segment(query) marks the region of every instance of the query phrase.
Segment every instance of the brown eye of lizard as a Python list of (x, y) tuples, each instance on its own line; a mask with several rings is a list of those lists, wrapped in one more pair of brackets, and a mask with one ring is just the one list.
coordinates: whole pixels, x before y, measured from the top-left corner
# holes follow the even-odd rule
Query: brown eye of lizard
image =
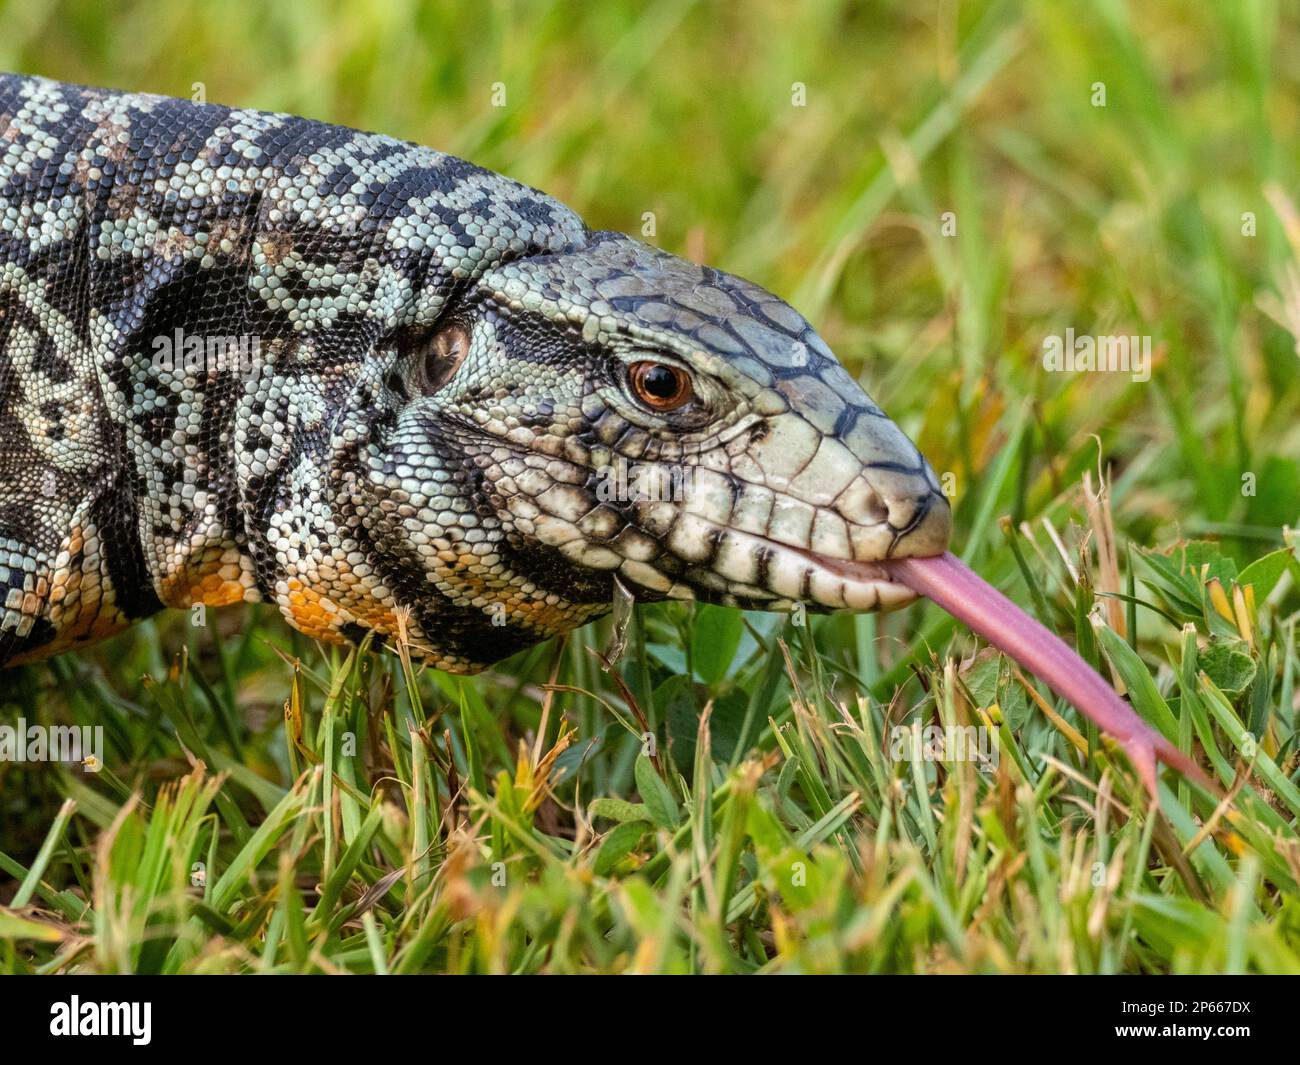
[(667, 412), (679, 409), (693, 398), (693, 391), (689, 375), (679, 368), (665, 364), (649, 362), (637, 362), (629, 368), (629, 380), (634, 395), (642, 402), (655, 411)]
[(424, 355), (424, 376), (426, 390), (430, 393), (438, 391), (451, 379), (463, 361), (470, 347), (470, 337), (466, 328), (458, 323), (452, 323), (441, 329), (429, 342)]

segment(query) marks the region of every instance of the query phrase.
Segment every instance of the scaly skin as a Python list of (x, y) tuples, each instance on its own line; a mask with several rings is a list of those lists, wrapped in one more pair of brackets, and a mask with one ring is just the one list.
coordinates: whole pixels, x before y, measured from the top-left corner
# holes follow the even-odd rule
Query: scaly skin
[[(822, 562), (939, 554), (949, 539), (950, 511), (924, 458), (849, 376), (802, 316), (751, 282), (680, 260), (618, 234), (591, 231), (566, 207), (534, 190), (431, 149), (303, 119), (0, 75), (0, 662), (22, 662), (93, 642), (163, 607), (270, 600), (306, 635), (335, 641), (396, 635), (398, 607), (410, 608), (410, 642), (431, 664), (467, 673), (608, 611), (616, 577), (639, 598), (692, 597), (749, 607), (878, 608), (903, 604), (914, 594), (880, 570), (879, 580), (846, 579)], [(665, 412), (634, 390), (634, 365), (668, 366), (690, 382), (691, 401)], [(685, 490), (657, 500), (607, 489), (611, 468), (641, 486), (656, 472)]]

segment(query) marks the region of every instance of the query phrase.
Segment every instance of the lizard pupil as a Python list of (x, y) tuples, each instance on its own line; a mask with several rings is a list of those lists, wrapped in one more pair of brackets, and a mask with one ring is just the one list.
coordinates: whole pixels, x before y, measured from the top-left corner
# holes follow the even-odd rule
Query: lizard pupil
[(656, 411), (669, 411), (678, 409), (687, 403), (692, 397), (691, 381), (687, 373), (679, 368), (664, 364), (648, 362), (638, 362), (631, 367), (630, 374), (632, 389), (637, 398)]

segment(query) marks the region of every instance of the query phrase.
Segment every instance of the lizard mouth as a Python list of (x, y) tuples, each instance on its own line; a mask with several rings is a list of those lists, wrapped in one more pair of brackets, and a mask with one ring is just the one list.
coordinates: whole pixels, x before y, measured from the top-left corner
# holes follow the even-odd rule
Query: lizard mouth
[(797, 602), (822, 609), (889, 612), (912, 603), (919, 594), (905, 582), (896, 578), (883, 563), (833, 558), (758, 534), (717, 527), (713, 550), (710, 556), (688, 560), (677, 581), (672, 581), (648, 567), (624, 565), (621, 571), (643, 585), (656, 578), (663, 583), (659, 590), (671, 598), (694, 599), (696, 587), (731, 605), (768, 610), (791, 609)]
[[(806, 596), (821, 605), (887, 612), (912, 604), (922, 594), (892, 572), (888, 560), (852, 560), (824, 556), (803, 548), (767, 541), (772, 547), (791, 552), (807, 562), (804, 579), (805, 587), (814, 592), (821, 590), (823, 594)], [(830, 595), (826, 594), (827, 589), (837, 589)]]

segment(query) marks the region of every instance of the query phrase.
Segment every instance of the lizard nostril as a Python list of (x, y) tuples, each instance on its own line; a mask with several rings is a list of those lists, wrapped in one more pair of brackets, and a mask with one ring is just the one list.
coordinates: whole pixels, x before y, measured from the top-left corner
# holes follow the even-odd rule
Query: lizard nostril
[(889, 521), (890, 512), (882, 497), (864, 477), (859, 476), (848, 486), (836, 501), (835, 506), (842, 516), (853, 523), (861, 525), (880, 525)]
[(888, 553), (890, 557), (925, 557), (942, 554), (949, 546), (952, 530), (952, 514), (950, 505), (945, 497), (935, 492), (914, 501), (913, 512), (898, 529)]

